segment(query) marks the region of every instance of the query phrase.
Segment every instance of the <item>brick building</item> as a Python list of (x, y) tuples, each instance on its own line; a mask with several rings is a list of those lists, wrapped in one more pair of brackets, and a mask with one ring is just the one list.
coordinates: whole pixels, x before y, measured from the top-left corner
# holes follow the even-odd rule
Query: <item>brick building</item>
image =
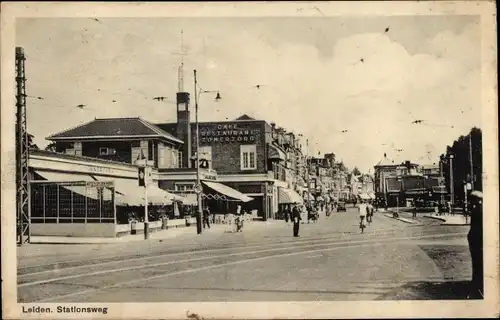
[[(217, 181), (222, 183), (254, 199), (243, 206), (249, 210), (256, 210), (265, 219), (275, 217), (280, 203), (285, 203), (299, 199), (297, 192), (298, 180), (298, 171), (301, 153), (293, 135), (277, 128), (263, 120), (258, 120), (244, 115), (232, 121), (210, 122), (198, 122), (200, 140), (199, 158), (206, 161), (208, 168), (217, 172)], [(180, 112), (177, 123), (169, 123), (157, 124), (161, 129), (173, 135), (179, 136), (179, 123), (189, 124), (183, 118), (189, 114)], [(176, 185), (171, 181), (165, 180), (160, 183), (160, 187), (169, 190), (175, 191)], [(196, 155), (196, 134), (191, 134), (192, 156)], [(190, 123), (190, 129), (191, 133), (196, 132), (196, 123)], [(195, 167), (194, 161), (186, 162), (191, 167)]]

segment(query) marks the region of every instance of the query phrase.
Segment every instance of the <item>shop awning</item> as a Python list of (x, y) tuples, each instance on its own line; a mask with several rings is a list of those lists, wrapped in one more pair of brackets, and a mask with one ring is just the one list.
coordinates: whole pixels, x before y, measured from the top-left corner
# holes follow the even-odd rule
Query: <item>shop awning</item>
[(214, 182), (203, 181), (203, 184), (217, 192), (223, 195), (239, 201), (246, 202), (253, 200), (253, 198), (249, 197), (242, 193), (234, 189), (220, 183)]
[(278, 190), (278, 203), (281, 204), (286, 204), (298, 202), (296, 203), (302, 203), (303, 201), (301, 197), (298, 193), (291, 189), (287, 188), (283, 188), (279, 187)]
[(180, 195), (176, 195), (182, 198), (182, 200), (181, 200), (184, 205), (197, 205), (198, 201), (197, 200), (197, 195), (194, 193), (190, 193), (188, 194)]
[(269, 151), (268, 158), (271, 159), (275, 159), (284, 161), (286, 160), (286, 156), (284, 152), (277, 147), (271, 144), (269, 144)]
[[(92, 182), (96, 181), (89, 175), (85, 174), (78, 174), (42, 171), (36, 170), (36, 173), (45, 179), (50, 182), (58, 183), (71, 182)], [(89, 190), (82, 186), (72, 186), (64, 185), (60, 187), (62, 187), (73, 192), (89, 198), (98, 199), (97, 194), (86, 192)]]
[(148, 199), (150, 198), (149, 197), (156, 198), (157, 198), (159, 202), (162, 198), (166, 205), (167, 204), (171, 203), (173, 201), (182, 201), (183, 197), (173, 194), (167, 191), (160, 188), (155, 184), (149, 184), (148, 186)]
[(144, 205), (144, 189), (138, 186), (138, 183), (136, 179), (129, 179), (111, 178), (95, 176), (100, 181), (114, 181), (116, 195), (115, 202), (117, 205), (121, 205), (138, 206)]

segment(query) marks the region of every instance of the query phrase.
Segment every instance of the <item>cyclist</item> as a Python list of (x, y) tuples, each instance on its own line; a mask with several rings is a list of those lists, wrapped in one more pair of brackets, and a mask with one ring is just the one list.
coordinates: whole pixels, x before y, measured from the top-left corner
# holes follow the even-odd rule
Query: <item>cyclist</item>
[(366, 228), (365, 222), (367, 214), (367, 205), (364, 200), (361, 200), (359, 204), (358, 205), (358, 210), (360, 218), (360, 225), (361, 233), (365, 232), (364, 231), (365, 226)]

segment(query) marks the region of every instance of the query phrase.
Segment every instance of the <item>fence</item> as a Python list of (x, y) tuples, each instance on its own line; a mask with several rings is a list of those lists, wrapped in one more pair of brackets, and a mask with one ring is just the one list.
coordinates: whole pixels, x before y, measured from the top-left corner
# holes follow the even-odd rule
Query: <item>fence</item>
[(31, 223), (116, 223), (115, 198), (115, 190), (113, 182), (102, 182), (98, 181), (92, 182), (85, 181), (77, 182), (61, 182), (39, 181), (31, 181)]

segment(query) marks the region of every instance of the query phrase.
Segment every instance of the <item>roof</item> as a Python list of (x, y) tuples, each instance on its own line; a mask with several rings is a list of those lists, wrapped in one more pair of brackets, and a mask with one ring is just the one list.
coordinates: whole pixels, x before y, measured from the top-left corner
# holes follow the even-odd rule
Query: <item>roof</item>
[(238, 120), (257, 120), (251, 117), (246, 114), (244, 114), (239, 117), (234, 120), (240, 121)]
[(384, 156), (375, 166), (375, 167), (388, 166), (392, 166), (396, 165), (393, 160), (389, 159), (385, 153)]
[(54, 134), (46, 138), (48, 140), (69, 140), (88, 139), (93, 138), (97, 139), (102, 138), (147, 137), (154, 137), (161, 138), (180, 143), (184, 142), (173, 135), (165, 131), (159, 127), (139, 117), (136, 118), (115, 118), (97, 119), (70, 129)]

